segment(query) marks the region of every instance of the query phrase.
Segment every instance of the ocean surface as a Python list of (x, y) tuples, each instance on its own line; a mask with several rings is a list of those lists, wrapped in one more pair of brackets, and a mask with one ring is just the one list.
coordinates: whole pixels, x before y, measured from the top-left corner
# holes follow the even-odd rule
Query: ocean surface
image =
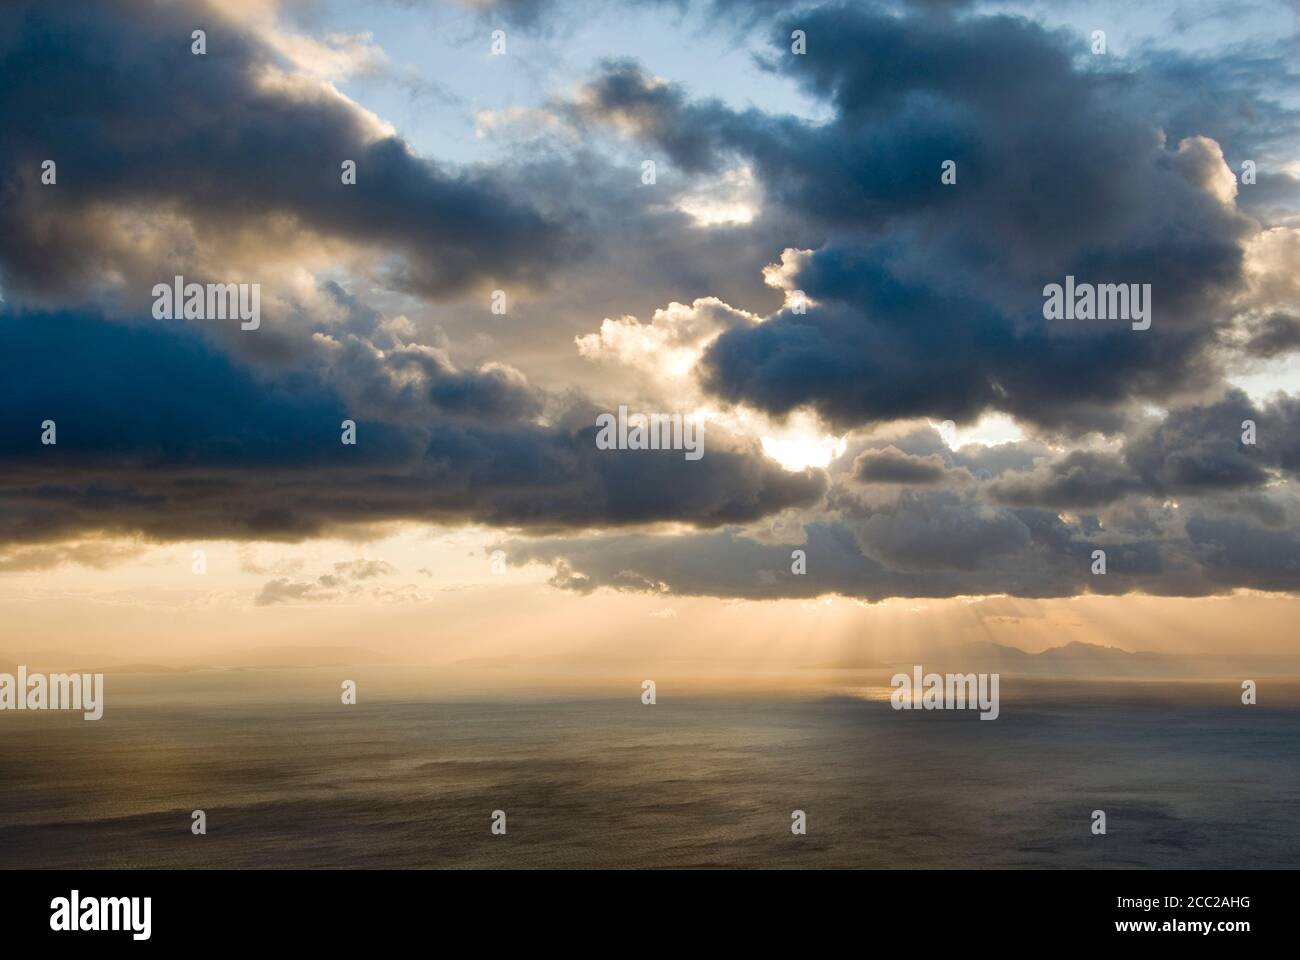
[[(648, 707), (635, 694), (615, 699), (428, 700), (415, 697), (372, 698), (345, 708), (328, 685), (284, 700), (235, 698), (232, 683), (207, 690), (194, 678), (160, 678), (115, 695), (99, 723), (64, 714), (0, 713), (0, 867), (432, 868), (663, 867), (1063, 868), (1067, 867), (1300, 868), (1300, 706), (1292, 688), (1278, 705), (1241, 706), (1233, 684), (1003, 684), (1001, 717), (988, 722), (969, 712), (893, 711), (879, 689), (793, 699), (770, 695), (664, 696)], [(191, 810), (206, 811), (208, 835), (191, 835)], [(791, 812), (806, 811), (807, 835), (791, 834)], [(1093, 836), (1091, 812), (1105, 810), (1108, 834)], [(506, 811), (507, 834), (490, 833), (493, 810)]]

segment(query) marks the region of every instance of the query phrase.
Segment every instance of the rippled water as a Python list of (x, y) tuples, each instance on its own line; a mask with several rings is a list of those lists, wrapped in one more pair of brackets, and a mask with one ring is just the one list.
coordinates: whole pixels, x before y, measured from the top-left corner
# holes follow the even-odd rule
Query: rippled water
[[(66, 715), (0, 714), (0, 867), (577, 867), (759, 866), (914, 867), (1122, 866), (1259, 868), (1300, 866), (1300, 714), (1295, 705), (1241, 707), (1232, 685), (1006, 685), (1000, 719), (981, 722), (974, 713), (895, 712), (876, 695), (816, 699), (664, 697), (652, 707), (631, 696), (616, 700), (427, 702), (408, 699), (372, 700), (346, 708), (324, 698), (277, 704), (232, 702), (193, 695), (193, 680), (161, 681), (147, 694), (119, 696), (98, 724)], [(789, 816), (796, 807), (808, 813), (808, 836), (792, 836)], [(207, 811), (208, 836), (190, 835), (190, 811)], [(1092, 810), (1107, 811), (1108, 836), (1090, 835)], [(494, 809), (507, 811), (508, 835), (490, 835)]]

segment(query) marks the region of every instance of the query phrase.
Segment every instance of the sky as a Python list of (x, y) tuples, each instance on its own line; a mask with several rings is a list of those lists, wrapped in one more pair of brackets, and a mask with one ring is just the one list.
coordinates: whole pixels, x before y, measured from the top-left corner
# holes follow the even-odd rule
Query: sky
[[(1300, 14), (1293, 3), (861, 3), (332, 0), (122, 1), (91, 5), (5, 4), (0, 19), (0, 661), (198, 666), (339, 658), (438, 667), (468, 687), (615, 681), (659, 669), (696, 683), (804, 684), (809, 677), (989, 641), (1036, 652), (1077, 641), (1174, 655), (1292, 657), (1300, 574)], [(620, 409), (680, 416), (703, 429), (704, 451), (601, 449), (598, 418)], [(155, 284), (257, 284), (261, 321), (158, 315)], [(1148, 288), (1151, 319), (1048, 316), (1044, 289), (1067, 280)]]

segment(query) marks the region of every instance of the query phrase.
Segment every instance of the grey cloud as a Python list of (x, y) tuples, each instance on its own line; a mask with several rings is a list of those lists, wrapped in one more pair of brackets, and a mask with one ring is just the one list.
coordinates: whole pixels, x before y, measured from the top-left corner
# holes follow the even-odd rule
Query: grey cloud
[(929, 426), (914, 426), (909, 428), (904, 425), (901, 429), (897, 426), (854, 436), (841, 459), (854, 462), (862, 455), (875, 456), (892, 447), (907, 457), (925, 460), (938, 459), (949, 473), (954, 473), (962, 479), (991, 479), (1009, 471), (1027, 470), (1050, 453), (1049, 448), (1034, 439), (994, 444), (972, 443), (953, 449), (948, 447), (939, 430)]
[[(1208, 508), (1192, 512), (1185, 523), (1169, 516), (1126, 531), (1101, 528), (1094, 522), (1068, 522), (1048, 510), (990, 510), (972, 501), (906, 494), (888, 508), (867, 515), (807, 524), (803, 544), (762, 544), (730, 529), (683, 538), (633, 535), (503, 543), (513, 563), (542, 563), (555, 567), (554, 587), (588, 593), (601, 589), (663, 594), (764, 599), (811, 597), (834, 594), (870, 601), (893, 597), (942, 597), (1000, 594), (1032, 598), (1139, 592), (1168, 596), (1205, 596), (1245, 587), (1279, 591), (1300, 590), (1300, 543), (1293, 530), (1272, 529)], [(799, 576), (791, 571), (791, 550), (805, 550), (808, 573)], [(1090, 573), (1095, 549), (1106, 551), (1108, 571), (1101, 576)], [(945, 515), (931, 524), (929, 517), (937, 510)], [(993, 538), (989, 545), (979, 544), (981, 535)]]
[[(1125, 448), (1125, 459), (1152, 490), (1176, 493), (1260, 486), (1271, 477), (1265, 467), (1279, 461), (1279, 437), (1274, 435), (1277, 414), (1285, 415), (1285, 408), (1258, 412), (1241, 391), (1231, 391), (1218, 403), (1175, 409), (1154, 428), (1131, 438)], [(1242, 443), (1242, 422), (1248, 419), (1259, 419), (1269, 425), (1262, 442), (1252, 446)]]
[[(1063, 508), (1095, 507), (1113, 503), (1128, 496), (1168, 497), (1262, 488), (1274, 479), (1275, 471), (1284, 470), (1294, 475), (1300, 463), (1300, 446), (1295, 439), (1300, 422), (1300, 404), (1285, 396), (1258, 409), (1240, 390), (1230, 390), (1216, 402), (1175, 408), (1157, 422), (1135, 429), (1117, 454), (1077, 450), (1035, 468), (1003, 476), (989, 485), (988, 492), (995, 501), (1015, 505), (1036, 505)], [(1256, 444), (1243, 443), (1243, 423), (1249, 419), (1256, 423)]]
[[(417, 157), (399, 138), (374, 135), (360, 110), (319, 87), (267, 84), (258, 71), (279, 65), (275, 52), (213, 7), (197, 2), (160, 5), (139, 0), (105, 5), (8, 4), (0, 14), (0, 111), (11, 120), (0, 159), (7, 197), (0, 207), (0, 269), (7, 290), (46, 298), (87, 290), (113, 271), (139, 272), (117, 226), (96, 213), (104, 210), (184, 217), (208, 245), (245, 242), (240, 227), (288, 216), (301, 228), (348, 242), (383, 246), (406, 259), (392, 279), (417, 291), (439, 294), (493, 282), (544, 283), (553, 267), (579, 251), (566, 227), (505, 192), (490, 170), (451, 169)], [(189, 35), (196, 22), (207, 24), (208, 55), (191, 55)], [(60, 164), (57, 188), (39, 184), (40, 163), (51, 157)], [(340, 163), (355, 160), (359, 173), (354, 187), (340, 185)]]
[[(316, 318), (310, 300), (256, 338), (104, 318), (130, 312), (106, 295), (99, 311), (7, 312), (0, 333), (0, 543), (0, 565), (64, 562), (48, 543), (90, 531), (171, 540), (197, 537), (301, 539), (339, 528), (408, 521), (520, 528), (519, 558), (555, 565), (557, 587), (740, 596), (1053, 596), (1137, 590), (1192, 596), (1244, 586), (1293, 590), (1294, 505), (1273, 482), (1300, 472), (1300, 406), (1286, 398), (1260, 406), (1233, 392), (1211, 403), (1225, 355), (1276, 356), (1296, 345), (1294, 317), (1278, 311), (1230, 342), (1224, 335), (1243, 276), (1242, 245), (1260, 226), (1215, 196), (1219, 140), (1233, 169), (1242, 155), (1270, 158), (1243, 209), (1283, 209), (1293, 182), (1274, 169), (1294, 135), (1295, 115), (1269, 93), (1283, 61), (1240, 51), (1080, 66), (1076, 38), (1015, 17), (953, 16), (945, 3), (899, 16), (878, 7), (809, 7), (795, 20), (767, 3), (751, 6), (778, 43), (765, 62), (831, 109), (824, 124), (698, 98), (624, 60), (608, 63), (574, 103), (554, 105), (582, 128), (577, 144), (543, 139), (500, 167), (450, 167), (415, 156), (399, 138), (376, 135), (363, 111), (312, 86), (296, 92), (252, 79), (276, 55), (211, 7), (126, 0), (111, 8), (11, 5), (0, 14), (0, 101), (15, 122), (0, 152), (0, 281), (11, 296), (72, 302), (116, 278), (174, 265), (124, 242), (135, 228), (152, 237), (153, 215), (184, 220), (221, 263), (239, 234), (270, 254), (287, 237), (316, 236), (365, 249), (393, 285), (424, 298), (475, 297), (486, 284), (511, 283), (511, 327), (483, 325), (471, 299), (444, 302), (421, 317), (488, 342), (478, 363), (397, 334), (391, 317), (335, 284), (326, 288), (341, 317)], [(808, 407), (842, 431), (925, 417), (968, 424), (990, 409), (1014, 414), (1035, 440), (951, 451), (931, 429), (861, 431), (831, 473), (781, 471), (754, 442), (710, 433), (705, 460), (686, 464), (678, 453), (596, 451), (593, 400), (572, 387), (573, 337), (610, 318), (709, 295), (768, 318), (725, 329), (698, 370), (717, 397), (777, 415)], [(1066, 275), (1154, 285), (1154, 327), (1044, 322), (1040, 289)], [(757, 172), (763, 205), (752, 223), (700, 227), (674, 204), (739, 161)], [(313, 580), (273, 568), (257, 602), (282, 603), (350, 591), (391, 571), (345, 565)], [(587, 135), (603, 124), (631, 131), (670, 162), (654, 192)], [(790, 545), (749, 539), (739, 529), (782, 510), (803, 518), (809, 577), (790, 573)], [(795, 248), (787, 279), (813, 299), (806, 315), (780, 308), (760, 269)], [(543, 28), (552, 7), (515, 1), (490, 13)], [(1047, 449), (1095, 429), (1117, 442), (1109, 451)], [(210, 21), (208, 58), (192, 58), (186, 41), (197, 11)], [(32, 180), (47, 154), (61, 162), (57, 191)], [(677, 537), (618, 531), (662, 522), (698, 528)], [(361, 167), (356, 188), (338, 185), (338, 161), (348, 157)], [(787, 54), (790, 27), (809, 31), (808, 57)], [(1111, 574), (1091, 577), (1089, 553), (1107, 548)], [(40, 447), (38, 424), (58, 420), (58, 448)], [(611, 372), (594, 395), (618, 398), (629, 388)], [(358, 421), (358, 447), (338, 444), (342, 418)], [(1240, 419), (1258, 420), (1259, 444), (1240, 445)], [(958, 161), (958, 185), (939, 184), (941, 160)], [(196, 251), (182, 243), (165, 254), (187, 269)], [(1143, 418), (1147, 402), (1171, 410), (1161, 421)]]
[(390, 563), (380, 560), (359, 560), (338, 562), (334, 564), (334, 569), (337, 575), (346, 576), (354, 580), (361, 580), (381, 576), (391, 575), (397, 572), (396, 568)]
[(937, 569), (974, 569), (996, 563), (999, 556), (1019, 551), (1028, 546), (1032, 538), (1032, 531), (1012, 512), (975, 503), (967, 496), (952, 492), (903, 490), (893, 502), (874, 506), (861, 505), (846, 518), (866, 551), (897, 571), (921, 571)]
[(1221, 518), (1197, 513), (1187, 522), (1187, 535), (1198, 551), (1205, 575), (1221, 587), (1248, 587), (1261, 590), (1294, 591), (1300, 584), (1300, 539), (1295, 530), (1262, 529)]
[(1267, 358), (1300, 350), (1300, 317), (1280, 312), (1270, 314), (1263, 318), (1251, 329), (1249, 337), (1244, 349), (1250, 355)]
[(867, 482), (926, 485), (940, 483), (946, 478), (947, 470), (943, 458), (937, 455), (921, 456), (907, 455), (896, 447), (890, 446), (883, 449), (865, 451), (856, 458), (853, 464), (853, 475), (859, 480)]
[[(1021, 19), (897, 17), (871, 10), (823, 7), (782, 22), (777, 38), (798, 25), (817, 41), (817, 56), (772, 55), (770, 66), (795, 78), (836, 110), (823, 126), (687, 98), (681, 88), (657, 85), (631, 64), (615, 63), (588, 88), (585, 110), (629, 125), (689, 170), (708, 170), (735, 154), (755, 164), (767, 199), (820, 223), (828, 239), (794, 271), (793, 282), (816, 302), (804, 315), (784, 309), (759, 326), (728, 331), (712, 346), (703, 365), (704, 382), (724, 399), (751, 404), (776, 415), (809, 406), (841, 427), (916, 415), (961, 420), (998, 409), (1047, 428), (1077, 432), (1121, 429), (1132, 401), (1164, 398), (1215, 383), (1215, 347), (1225, 305), (1241, 288), (1242, 241), (1255, 226), (1213, 195), (1220, 164), (1209, 140), (1165, 143), (1138, 73), (1084, 71), (1075, 65), (1066, 37)], [(1125, 323), (1053, 324), (1042, 319), (1042, 286), (1069, 273), (1096, 282), (1148, 282), (1153, 287), (1159, 331), (1139, 337)], [(954, 159), (960, 172), (955, 188), (939, 184), (939, 164)]]
[[(702, 460), (685, 461), (680, 451), (603, 451), (596, 448), (595, 406), (577, 396), (554, 401), (550, 426), (490, 408), (487, 416), (449, 416), (437, 406), (420, 418), (401, 408), (386, 412), (376, 400), (390, 385), (380, 364), (368, 372), (373, 388), (325, 367), (266, 372), (242, 366), (184, 328), (134, 327), (76, 314), (14, 314), (0, 328), (0, 404), (8, 413), (0, 427), (0, 542), (48, 541), (93, 530), (170, 540), (198, 537), (299, 540), (334, 529), (404, 520), (444, 523), (475, 522), (540, 530), (681, 522), (708, 527), (747, 522), (786, 508), (816, 504), (826, 487), (820, 471), (787, 472), (763, 456), (756, 443), (710, 431)], [(367, 416), (356, 414), (339, 384), (373, 401)], [(49, 418), (58, 424), (58, 445), (42, 446), (40, 423)], [(340, 424), (346, 418), (357, 422), (356, 446), (340, 443)], [(44, 349), (53, 337), (65, 345), (58, 353)]]
[(339, 594), (322, 582), (292, 581), (285, 578), (280, 578), (266, 583), (256, 597), (254, 603), (259, 606), (266, 606), (295, 601), (315, 601), (333, 599)]
[(1061, 508), (1087, 508), (1111, 503), (1129, 494), (1143, 490), (1141, 482), (1120, 456), (1080, 450), (1075, 451), (1035, 472), (1014, 474), (994, 482), (989, 487), (990, 495), (997, 501), (1012, 505), (1051, 506)]
[[(358, 596), (364, 592), (358, 581), (396, 574), (396, 568), (384, 561), (358, 559), (333, 563), (333, 573), (323, 574), (310, 581), (297, 580), (281, 577), (268, 581), (254, 598), (255, 606), (267, 606), (289, 602), (317, 602), (333, 600), (343, 596)], [(375, 595), (383, 594), (382, 589), (376, 588)]]

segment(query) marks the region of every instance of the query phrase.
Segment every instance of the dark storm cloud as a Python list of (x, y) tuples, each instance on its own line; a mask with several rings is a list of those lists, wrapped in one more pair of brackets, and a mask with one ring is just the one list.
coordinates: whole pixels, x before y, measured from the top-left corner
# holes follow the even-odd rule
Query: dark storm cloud
[[(798, 212), (823, 228), (827, 242), (793, 264), (789, 284), (814, 300), (804, 315), (785, 309), (761, 325), (730, 330), (714, 343), (701, 366), (705, 384), (723, 398), (779, 414), (810, 406), (840, 427), (907, 416), (968, 420), (991, 408), (1058, 431), (1119, 430), (1132, 399), (1161, 399), (1213, 383), (1218, 373), (1209, 351), (1242, 280), (1242, 242), (1255, 226), (1215, 194), (1225, 170), (1211, 141), (1166, 142), (1140, 75), (1081, 66), (1082, 39), (1010, 17), (897, 17), (867, 9), (824, 7), (783, 20), (769, 64), (833, 107), (835, 115), (824, 125), (691, 99), (678, 87), (655, 83), (626, 61), (610, 65), (578, 100), (580, 110), (632, 129), (689, 171), (717, 169), (739, 158), (754, 164), (767, 202)], [(1071, 323), (1044, 320), (1042, 287), (1069, 274), (1091, 283), (1150, 283), (1154, 304), (1152, 330), (1133, 332), (1122, 318)], [(787, 36), (794, 26), (808, 32), (809, 54), (790, 55)], [(957, 162), (957, 184), (940, 184), (941, 162)]]
[[(406, 345), (391, 348), (378, 356), (369, 341), (349, 337), (342, 346), (336, 365), (343, 390), (359, 395), (369, 409), (388, 411), (390, 415), (408, 409), (418, 418), (431, 410), (448, 419), (501, 423), (532, 419), (542, 412), (543, 398), (517, 372), (501, 367), (487, 367), (472, 371), (456, 370), (442, 353), (425, 347)], [(366, 384), (366, 391), (354, 390), (357, 384)], [(413, 372), (419, 375), (414, 380), (406, 375)]]
[[(1035, 469), (1006, 474), (989, 484), (988, 493), (994, 501), (1012, 505), (1035, 505), (1066, 509), (1096, 507), (1111, 504), (1128, 496), (1167, 497), (1260, 489), (1274, 480), (1277, 471), (1300, 477), (1300, 402), (1286, 396), (1257, 408), (1240, 390), (1231, 390), (1217, 402), (1174, 409), (1158, 422), (1135, 429), (1117, 453), (1076, 450)], [(1255, 424), (1255, 443), (1244, 442), (1245, 422)]]
[(1167, 329), (1146, 338), (1123, 323), (1098, 324), (1096, 331), (1053, 332), (1041, 316), (1041, 295), (1023, 315), (1013, 317), (981, 303), (892, 277), (890, 249), (863, 251), (829, 246), (816, 253), (793, 281), (818, 303), (803, 316), (786, 309), (759, 326), (730, 329), (714, 342), (703, 362), (706, 385), (724, 397), (780, 415), (809, 405), (838, 426), (916, 416), (971, 421), (990, 408), (1006, 411), (1028, 422), (1054, 428), (1118, 429), (1125, 422), (1119, 405), (1133, 396), (1162, 396), (1203, 369), (1199, 354), (1208, 336), (1197, 330)]
[[(277, 216), (291, 217), (299, 228), (355, 244), (372, 244), (406, 257), (395, 280), (419, 292), (437, 293), (508, 280), (543, 283), (552, 267), (577, 251), (568, 229), (505, 192), (487, 170), (450, 170), (418, 157), (396, 136), (374, 136), (362, 111), (310, 81), (269, 82), (264, 69), (279, 62), (264, 42), (201, 2), (160, 4), (135, 0), (109, 4), (8, 3), (0, 12), (0, 112), (6, 119), (6, 135), (0, 147), (0, 275), (7, 290), (52, 298), (86, 287), (113, 271), (131, 270), (121, 224), (105, 218), (114, 210), (124, 216), (179, 215), (210, 243), (257, 243), (239, 230)], [(207, 55), (192, 55), (190, 34), (198, 23), (207, 30)], [(357, 184), (345, 187), (339, 180), (344, 160), (357, 162)], [(40, 184), (41, 162), (57, 162), (57, 186)], [(160, 254), (179, 262), (184, 252), (163, 250)]]
[[(384, 326), (386, 319), (333, 283), (324, 290), (343, 310), (343, 320), (319, 322), (309, 312), (245, 337), (220, 329), (118, 325), (85, 313), (8, 313), (1, 332), (7, 417), (0, 439), (4, 541), (36, 541), (96, 531), (158, 537), (303, 538), (344, 525), (400, 520), (490, 523), (544, 529), (679, 521), (704, 526), (749, 522), (769, 512), (815, 503), (825, 488), (820, 474), (783, 472), (749, 443), (710, 433), (705, 459), (688, 464), (678, 452), (596, 451), (593, 406), (579, 397), (549, 398), (503, 363), (459, 369), (442, 349), (404, 342)], [(572, 265), (574, 222), (514, 198), (537, 189), (506, 169), (453, 172), (416, 157), (394, 137), (374, 139), (364, 113), (312, 82), (266, 82), (264, 69), (278, 61), (262, 40), (201, 5), (158, 6), (127, 1), (104, 8), (17, 6), (0, 13), (0, 100), (14, 121), (0, 155), (5, 180), (0, 261), (6, 292), (73, 301), (105, 277), (136, 269), (118, 217), (181, 216), (213, 244), (262, 242), (272, 257), (277, 237), (258, 238), (266, 218), (287, 214), (303, 229), (406, 256), (394, 273), (407, 287), (434, 293), (505, 279), (546, 282), (558, 264)], [(188, 265), (192, 250), (162, 251), (175, 262), (143, 261), (154, 272)], [(197, 21), (208, 31), (206, 57), (190, 53), (190, 33)], [(40, 161), (58, 161), (58, 186), (39, 185)], [(342, 159), (358, 160), (356, 187), (338, 183)], [(40, 423), (58, 423), (58, 445), (40, 446)], [(343, 419), (357, 422), (357, 446), (338, 442)], [(270, 362), (270, 368), (244, 367), (239, 356)]]
[(1290, 314), (1278, 312), (1267, 315), (1251, 328), (1244, 350), (1251, 355), (1264, 358), (1269, 358), (1300, 350), (1300, 317)]
[(1198, 550), (1206, 576), (1222, 587), (1244, 586), (1262, 590), (1293, 591), (1300, 587), (1300, 539), (1295, 529), (1283, 530), (1264, 529), (1198, 514), (1190, 518), (1187, 524), (1188, 537)]
[[(1243, 392), (1233, 391), (1218, 403), (1174, 410), (1152, 430), (1140, 432), (1126, 443), (1125, 460), (1149, 488), (1156, 492), (1184, 493), (1260, 486), (1271, 478), (1265, 467), (1271, 463), (1279, 464), (1286, 441), (1285, 433), (1276, 435), (1273, 430), (1287, 420), (1288, 405), (1257, 412)], [(1261, 420), (1270, 426), (1265, 432), (1265, 442), (1249, 445), (1242, 442), (1243, 422), (1248, 419)]]
[[(821, 473), (788, 473), (750, 447), (710, 433), (702, 460), (686, 462), (680, 451), (605, 451), (595, 448), (595, 410), (586, 405), (557, 410), (555, 427), (505, 415), (525, 412), (514, 393), (540, 404), (542, 397), (514, 383), (503, 395), (500, 373), (435, 370), (411, 389), (433, 397), (422, 418), (374, 401), (392, 387), (386, 373), (411, 360), (399, 353), (369, 367), (348, 363), (267, 374), (244, 368), (188, 330), (122, 325), (73, 314), (10, 314), (0, 326), (0, 406), (6, 413), (0, 433), (0, 542), (41, 541), (95, 530), (172, 539), (195, 537), (301, 539), (345, 525), (401, 520), (454, 523), (471, 522), (549, 529), (680, 521), (705, 527), (747, 522), (791, 506), (810, 506), (825, 490)], [(467, 398), (516, 398), (478, 412), (464, 409)], [(344, 390), (371, 400), (369, 418), (357, 415)], [(357, 445), (340, 443), (342, 420), (357, 421)], [(42, 421), (56, 421), (57, 445), (41, 445)]]
[(994, 482), (990, 488), (993, 499), (1011, 505), (1028, 505), (1051, 506), (1068, 509), (1094, 507), (1110, 503), (1142, 488), (1138, 479), (1120, 457), (1091, 451), (1074, 451), (1034, 473), (1014, 475)]
[[(946, 493), (909, 493), (882, 508), (867, 507), (805, 526), (804, 543), (762, 544), (733, 529), (678, 538), (637, 535), (501, 543), (513, 563), (541, 563), (554, 567), (554, 586), (586, 593), (601, 589), (671, 595), (777, 599), (837, 594), (872, 601), (893, 597), (940, 597), (997, 594), (1034, 598), (1139, 592), (1168, 596), (1205, 596), (1244, 587), (1280, 591), (1300, 590), (1300, 540), (1293, 529), (1272, 528), (1232, 514), (1199, 509), (1182, 524), (1174, 513), (1148, 518), (1141, 528), (1105, 530), (1089, 517), (1070, 522), (1045, 510), (993, 508)], [(1093, 554), (1098, 548), (1106, 553), (1107, 573), (1092, 574)], [(807, 574), (792, 573), (793, 550), (804, 550)]]

